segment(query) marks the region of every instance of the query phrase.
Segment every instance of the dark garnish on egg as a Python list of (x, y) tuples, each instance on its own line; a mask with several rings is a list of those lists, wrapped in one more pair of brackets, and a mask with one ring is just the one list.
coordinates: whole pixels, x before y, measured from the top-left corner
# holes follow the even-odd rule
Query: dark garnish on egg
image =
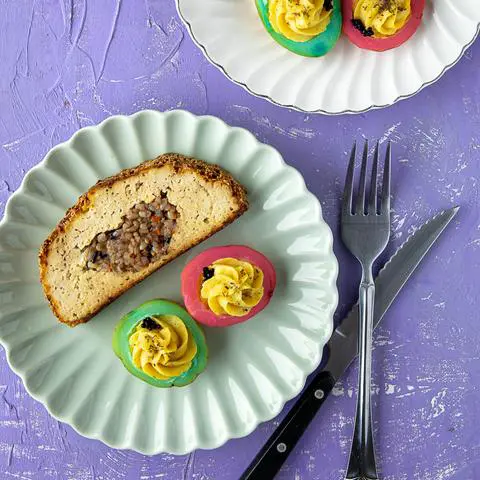
[(155, 330), (160, 328), (160, 326), (155, 320), (150, 317), (146, 317), (148, 318), (143, 319), (141, 325), (141, 327), (146, 329), (149, 330)]
[(203, 270), (203, 275), (204, 281), (205, 281), (213, 277), (215, 272), (214, 273), (214, 269), (208, 267), (204, 267)]
[(333, 8), (333, 1), (331, 0), (325, 0), (324, 3), (324, 9), (327, 11), (331, 11)]
[(365, 26), (360, 19), (352, 19), (352, 23), (355, 28), (360, 31), (361, 34), (366, 37), (369, 37), (374, 35), (374, 31), (371, 27), (367, 28)]

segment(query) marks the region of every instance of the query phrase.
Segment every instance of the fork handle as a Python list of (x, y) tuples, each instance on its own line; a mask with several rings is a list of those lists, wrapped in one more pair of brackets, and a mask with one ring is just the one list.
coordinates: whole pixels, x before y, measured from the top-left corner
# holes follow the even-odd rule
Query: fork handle
[(355, 427), (346, 479), (357, 479), (374, 480), (378, 479), (376, 468), (372, 430), (371, 399), (370, 387), (371, 383), (372, 343), (373, 321), (375, 293), (375, 285), (368, 275), (362, 279), (359, 291), (359, 334), (358, 338), (359, 360), (359, 388), (357, 400)]

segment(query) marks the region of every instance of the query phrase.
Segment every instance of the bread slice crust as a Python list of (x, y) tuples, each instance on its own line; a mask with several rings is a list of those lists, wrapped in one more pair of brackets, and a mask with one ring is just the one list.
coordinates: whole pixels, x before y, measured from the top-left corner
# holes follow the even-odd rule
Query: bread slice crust
[[(73, 327), (79, 324), (87, 322), (101, 310), (129, 289), (143, 280), (160, 268), (224, 228), (245, 212), (248, 208), (248, 201), (246, 191), (229, 173), (218, 166), (193, 158), (174, 153), (167, 153), (156, 158), (145, 162), (134, 168), (126, 169), (115, 175), (99, 181), (79, 198), (75, 205), (68, 209), (65, 215), (41, 246), (39, 253), (39, 260), (40, 280), (51, 309), (59, 321)], [(172, 258), (162, 259), (153, 263), (152, 268), (148, 267), (141, 271), (122, 288), (117, 292), (107, 297), (102, 303), (78, 318), (67, 318), (62, 312), (59, 302), (54, 293), (54, 286), (48, 280), (49, 259), (55, 247), (56, 240), (67, 232), (78, 215), (84, 213), (89, 210), (94, 196), (102, 190), (106, 189), (123, 180), (136, 177), (153, 169), (171, 168), (175, 174), (180, 175), (187, 173), (192, 174), (210, 185), (218, 184), (229, 189), (232, 201), (235, 206), (222, 223), (212, 226), (209, 232), (205, 234), (200, 238), (178, 250)]]

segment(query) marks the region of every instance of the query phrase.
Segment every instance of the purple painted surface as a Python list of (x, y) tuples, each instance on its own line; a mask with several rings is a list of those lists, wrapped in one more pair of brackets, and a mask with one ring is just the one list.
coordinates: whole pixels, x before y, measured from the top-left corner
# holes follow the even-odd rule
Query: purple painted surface
[[(7, 198), (19, 185), (26, 171), (41, 160), (50, 148), (84, 126), (97, 123), (113, 113), (128, 114), (144, 108), (164, 109), (183, 108), (198, 114), (213, 114), (233, 125), (249, 128), (259, 139), (278, 148), (286, 160), (304, 174), (310, 189), (320, 197), (326, 219), (337, 236), (335, 248), (340, 263), (338, 319), (342, 317), (354, 300), (358, 268), (338, 240), (338, 208), (347, 156), (352, 141), (364, 136), (394, 142), (394, 231), (391, 252), (430, 215), (454, 204), (462, 205), (459, 215), (396, 302), (375, 334), (373, 403), (379, 466), (384, 480), (472, 480), (480, 478), (480, 393), (480, 302), (477, 283), (480, 266), (480, 43), (476, 42), (460, 63), (435, 85), (391, 108), (357, 116), (330, 117), (310, 116), (277, 107), (253, 97), (229, 81), (205, 59), (181, 25), (172, 0), (6, 0), (0, 2), (0, 195), (2, 212)], [(110, 449), (99, 442), (85, 439), (49, 416), (42, 405), (28, 397), (19, 379), (8, 369), (2, 349), (0, 363), (0, 478), (5, 479), (210, 479), (236, 479), (277, 424), (277, 420), (260, 426), (250, 437), (232, 441), (216, 451), (200, 451), (184, 457), (161, 455), (149, 458), (135, 453)], [(339, 384), (279, 476), (279, 480), (341, 479), (346, 465), (353, 426), (356, 371), (352, 368)]]

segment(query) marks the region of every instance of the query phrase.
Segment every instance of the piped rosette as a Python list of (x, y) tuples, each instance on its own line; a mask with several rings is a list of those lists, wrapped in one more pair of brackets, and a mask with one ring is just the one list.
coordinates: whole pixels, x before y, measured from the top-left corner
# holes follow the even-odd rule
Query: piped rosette
[(141, 305), (123, 317), (115, 329), (113, 337), (113, 349), (129, 372), (140, 379), (156, 387), (184, 386), (190, 383), (204, 370), (207, 360), (207, 348), (204, 336), (200, 327), (183, 308), (172, 302), (165, 300), (152, 300)]
[(398, 47), (409, 39), (417, 30), (421, 23), (426, 0), (342, 0), (343, 8), (343, 31), (352, 43), (363, 49), (378, 51), (384, 51)]
[(276, 274), (272, 263), (261, 253), (248, 247), (233, 245), (208, 249), (189, 262), (182, 273), (181, 284), (182, 294), (186, 308), (195, 320), (206, 325), (224, 327), (243, 322), (253, 317), (267, 306), (273, 294), (276, 284)]

